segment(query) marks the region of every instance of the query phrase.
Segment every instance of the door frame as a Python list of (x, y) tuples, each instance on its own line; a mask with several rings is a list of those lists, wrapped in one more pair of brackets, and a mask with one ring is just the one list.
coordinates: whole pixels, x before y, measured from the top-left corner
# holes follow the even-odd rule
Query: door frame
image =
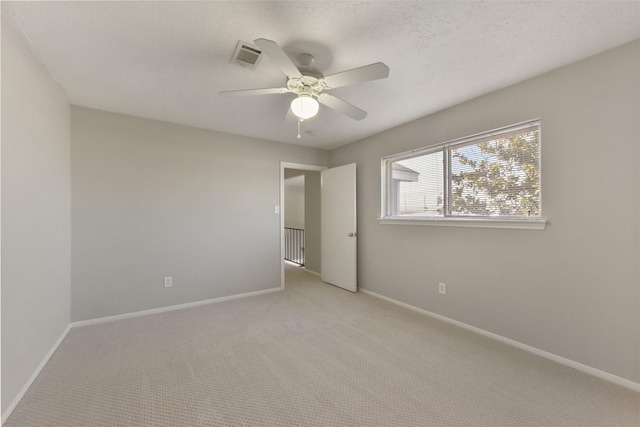
[(284, 259), (285, 252), (284, 235), (284, 222), (285, 218), (284, 207), (285, 198), (284, 183), (285, 169), (292, 169), (308, 171), (314, 171), (321, 172), (329, 167), (323, 166), (287, 162), (280, 162), (280, 194), (279, 205), (280, 219), (279, 224), (280, 246), (280, 260), (281, 282), (281, 289), (285, 290)]

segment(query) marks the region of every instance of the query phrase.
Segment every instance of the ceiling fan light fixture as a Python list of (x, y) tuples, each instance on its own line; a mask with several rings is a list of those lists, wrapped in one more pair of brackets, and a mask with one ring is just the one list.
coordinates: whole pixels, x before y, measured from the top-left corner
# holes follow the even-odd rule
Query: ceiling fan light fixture
[(314, 117), (318, 113), (319, 109), (319, 104), (317, 100), (311, 96), (306, 94), (301, 94), (291, 102), (291, 109), (294, 115), (301, 119), (305, 120)]

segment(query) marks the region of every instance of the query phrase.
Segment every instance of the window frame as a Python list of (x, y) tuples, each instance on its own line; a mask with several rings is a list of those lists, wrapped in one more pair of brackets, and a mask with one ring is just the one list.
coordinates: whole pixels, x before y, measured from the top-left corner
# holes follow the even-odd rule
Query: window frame
[[(530, 229), (541, 230), (545, 229), (547, 221), (542, 217), (542, 193), (540, 192), (540, 215), (535, 217), (511, 216), (474, 216), (470, 215), (454, 216), (448, 214), (451, 182), (452, 178), (450, 148), (461, 147), (485, 140), (492, 137), (538, 125), (540, 142), (542, 133), (541, 120), (538, 118), (448, 141), (383, 157), (381, 161), (381, 215), (378, 219), (380, 224), (446, 226), (492, 228)], [(392, 163), (399, 161), (435, 153), (443, 152), (443, 200), (445, 212), (442, 216), (416, 216), (406, 215), (398, 216), (391, 213), (392, 205), (391, 198), (394, 193), (392, 189)], [(540, 190), (542, 189), (542, 172), (540, 167), (539, 174)], [(541, 162), (541, 142), (538, 146), (538, 158)]]

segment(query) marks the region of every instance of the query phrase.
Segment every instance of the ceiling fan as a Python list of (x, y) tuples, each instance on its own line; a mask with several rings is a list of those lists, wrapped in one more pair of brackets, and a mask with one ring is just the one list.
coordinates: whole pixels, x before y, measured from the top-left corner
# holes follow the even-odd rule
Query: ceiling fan
[(312, 67), (315, 59), (311, 54), (299, 54), (300, 67), (298, 68), (276, 42), (261, 38), (254, 40), (255, 45), (265, 53), (277, 67), (283, 71), (287, 78), (286, 87), (225, 91), (220, 92), (220, 96), (243, 96), (294, 93), (297, 97), (292, 101), (290, 111), (298, 118), (298, 122), (314, 117), (318, 112), (320, 103), (355, 120), (362, 120), (367, 116), (367, 112), (337, 97), (326, 92), (331, 89), (388, 77), (389, 69), (386, 65), (380, 62), (326, 76), (324, 76)]

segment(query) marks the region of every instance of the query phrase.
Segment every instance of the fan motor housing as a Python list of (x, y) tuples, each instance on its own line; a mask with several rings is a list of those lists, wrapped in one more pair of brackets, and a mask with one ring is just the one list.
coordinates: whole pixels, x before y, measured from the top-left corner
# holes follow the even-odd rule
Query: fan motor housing
[(304, 75), (299, 78), (288, 78), (287, 87), (290, 91), (299, 95), (301, 94), (317, 96), (321, 93), (324, 88), (322, 84), (320, 79), (312, 76)]

